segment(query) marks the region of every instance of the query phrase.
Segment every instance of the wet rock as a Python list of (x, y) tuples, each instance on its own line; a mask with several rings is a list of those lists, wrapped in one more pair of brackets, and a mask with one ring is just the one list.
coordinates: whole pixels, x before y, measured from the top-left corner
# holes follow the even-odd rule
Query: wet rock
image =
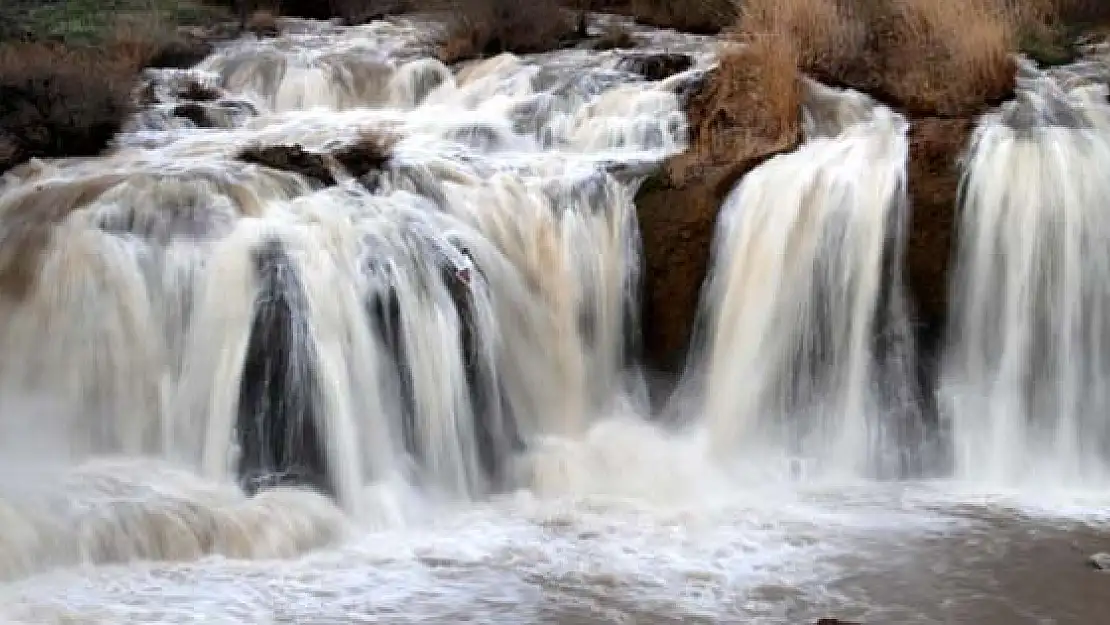
[(908, 172), (912, 213), (906, 248), (906, 280), (912, 305), (923, 369), (922, 379), (933, 379), (948, 305), (949, 273), (955, 238), (959, 181), (960, 175), (959, 160), (967, 148), (974, 123), (972, 119), (920, 118), (911, 120)]
[(222, 92), (219, 88), (203, 84), (195, 80), (190, 80), (183, 86), (178, 91), (177, 95), (179, 99), (194, 102), (209, 102), (217, 100), (222, 96)]
[(1100, 571), (1110, 571), (1110, 553), (1100, 552), (1090, 556), (1087, 561), (1088, 565), (1090, 567)]
[(249, 147), (239, 154), (238, 159), (250, 163), (260, 164), (275, 169), (292, 172), (311, 178), (327, 186), (334, 185), (336, 181), (329, 168), (323, 155), (307, 151), (301, 145), (280, 145), (278, 146), (256, 147)]
[(369, 177), (383, 169), (390, 159), (392, 146), (395, 141), (393, 137), (366, 134), (355, 141), (337, 148), (329, 153), (310, 152), (300, 145), (252, 146), (242, 151), (238, 156), (239, 160), (299, 174), (313, 179), (326, 186), (335, 185), (337, 181), (329, 165), (329, 161), (336, 163), (369, 188), (372, 182)]
[(657, 81), (665, 79), (689, 69), (693, 66), (694, 62), (690, 55), (675, 53), (655, 53), (651, 54), (639, 54), (627, 56), (619, 62), (618, 69), (638, 74), (650, 81)]
[(238, 464), (240, 482), (245, 492), (252, 495), (262, 490), (286, 486), (308, 487), (332, 496), (336, 494), (332, 477), (328, 472), (318, 404), (320, 383), (315, 366), (316, 348), (308, 328), (308, 306), (303, 286), (296, 267), (279, 241), (269, 240), (252, 252), (258, 289), (239, 391), (236, 433), (241, 452)]
[(396, 141), (395, 137), (384, 135), (374, 135), (366, 134), (354, 142), (335, 150), (332, 155), (343, 168), (354, 177), (362, 180), (371, 174), (379, 172), (387, 165), (391, 158), (392, 148)]
[(212, 128), (217, 126), (213, 120), (209, 117), (207, 109), (203, 106), (199, 104), (191, 102), (175, 106), (172, 113), (174, 117), (178, 117), (186, 119), (190, 121), (199, 128)]

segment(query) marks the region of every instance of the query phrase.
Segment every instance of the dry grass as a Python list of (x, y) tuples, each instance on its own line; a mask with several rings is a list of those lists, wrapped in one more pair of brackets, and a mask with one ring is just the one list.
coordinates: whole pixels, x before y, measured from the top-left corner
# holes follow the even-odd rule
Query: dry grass
[(756, 39), (765, 37), (785, 39), (794, 52), (800, 69), (826, 82), (857, 88), (914, 113), (937, 115), (959, 115), (980, 110), (984, 105), (1006, 97), (1012, 92), (1015, 67), (1011, 54), (1017, 49), (1018, 27), (1015, 16), (1000, 3), (1008, 0), (876, 0), (864, 3), (847, 0), (747, 0), (738, 27), (743, 36)]
[(672, 159), (667, 170), (672, 183), (681, 186), (686, 179), (699, 174), (701, 169), (726, 164), (743, 164), (766, 155), (792, 148), (798, 142), (800, 131), (801, 86), (795, 53), (788, 40), (780, 37), (754, 37), (739, 43), (728, 44), (722, 53), (719, 64), (706, 87), (696, 94), (688, 106), (691, 128), (691, 149), (680, 158)]
[(576, 35), (577, 25), (572, 15), (564, 11), (557, 0), (532, 0), (526, 3), (515, 0), (455, 0), (450, 12), (454, 17), (447, 37), (440, 49), (439, 56), (444, 62), (449, 63), (507, 52), (528, 53), (550, 51)]
[(89, 49), (71, 50), (64, 47), (39, 44), (11, 44), (0, 48), (0, 131), (5, 137), (7, 161), (0, 162), (0, 172), (28, 158), (94, 155), (104, 150), (121, 126), (130, 109), (130, 91), (139, 67), (134, 56), (115, 56), (115, 51)]

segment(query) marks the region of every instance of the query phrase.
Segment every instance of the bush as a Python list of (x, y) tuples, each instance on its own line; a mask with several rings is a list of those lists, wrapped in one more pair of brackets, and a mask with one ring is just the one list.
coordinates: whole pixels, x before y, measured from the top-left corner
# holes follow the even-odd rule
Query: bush
[(11, 44), (0, 48), (0, 135), (5, 145), (0, 148), (0, 172), (30, 158), (95, 155), (104, 150), (121, 127), (130, 110), (130, 91), (138, 70), (132, 59), (112, 59), (110, 51), (76, 50), (41, 44)]
[(527, 3), (516, 0), (455, 0), (451, 13), (455, 16), (439, 54), (445, 64), (504, 52), (529, 53), (550, 51), (577, 34), (576, 23), (572, 16), (563, 10), (557, 0), (532, 0)]
[(688, 106), (691, 149), (686, 153), (670, 161), (668, 174), (673, 184), (681, 185), (685, 179), (698, 175), (703, 168), (738, 165), (742, 171), (748, 168), (747, 163), (781, 151), (792, 149), (800, 139), (801, 83), (793, 50), (786, 39), (778, 37), (756, 37), (727, 44), (722, 51), (717, 67), (709, 77), (705, 86), (694, 95)]
[(793, 49), (800, 69), (824, 82), (862, 90), (912, 113), (927, 115), (970, 115), (1012, 94), (1016, 67), (1011, 53), (1016, 50), (1017, 25), (1012, 14), (996, 0), (877, 0), (862, 3), (850, 0), (747, 0), (738, 28), (745, 36), (781, 38)]

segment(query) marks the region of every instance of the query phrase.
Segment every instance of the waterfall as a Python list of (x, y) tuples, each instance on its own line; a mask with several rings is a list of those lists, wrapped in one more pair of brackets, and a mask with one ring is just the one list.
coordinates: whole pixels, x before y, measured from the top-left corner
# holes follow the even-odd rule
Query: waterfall
[(707, 427), (717, 455), (727, 460), (797, 460), (823, 474), (904, 475), (913, 469), (910, 456), (921, 438), (919, 417), (908, 377), (912, 356), (899, 271), (908, 206), (906, 194), (907, 124), (901, 116), (854, 92), (840, 92), (809, 82), (804, 144), (794, 152), (774, 157), (748, 174), (727, 197), (718, 220), (711, 273), (704, 292), (703, 314), (706, 331), (699, 353)]
[(976, 481), (1073, 485), (1105, 481), (1110, 458), (1110, 252), (1110, 215), (1107, 204), (1110, 193), (1110, 107), (1105, 86), (1091, 84), (1068, 71), (1055, 76), (1026, 67), (1019, 79), (1017, 99), (980, 120), (965, 163), (959, 221), (959, 238), (941, 395), (946, 415), (953, 423), (958, 475)]
[[(626, 391), (628, 339), (638, 298), (639, 244), (631, 181), (613, 174), (613, 165), (653, 166), (685, 145), (685, 120), (674, 80), (651, 82), (621, 67), (621, 54), (574, 50), (523, 58), (507, 54), (452, 69), (428, 57), (427, 24), (395, 19), (347, 29), (322, 24), (270, 40), (245, 40), (222, 47), (193, 70), (151, 72), (138, 90), (144, 106), (104, 157), (29, 163), (6, 176), (0, 191), (0, 421), (4, 432), (36, 427), (37, 460), (84, 471), (70, 503), (50, 503), (52, 524), (35, 544), (89, 544), (65, 532), (66, 524), (91, 524), (115, 546), (91, 560), (166, 556), (166, 545), (140, 542), (157, 530), (149, 519), (214, 515), (241, 529), (276, 499), (286, 506), (274, 525), (320, 538), (338, 532), (315, 495), (287, 495), (289, 485), (325, 492), (360, 519), (404, 520), (414, 497), (446, 503), (470, 500), (541, 479), (526, 453), (538, 440), (581, 437)], [(388, 158), (376, 171), (353, 172), (332, 156), (322, 160), (335, 184), (237, 159), (247, 147), (293, 145), (325, 155), (368, 139), (390, 144)], [(215, 530), (184, 551), (235, 554), (247, 549)], [(135, 491), (132, 508), (100, 508)], [(147, 490), (144, 477), (168, 483)], [(13, 450), (31, 439), (0, 442)], [(203, 476), (211, 492), (189, 481)], [(168, 467), (144, 469), (152, 458)]]

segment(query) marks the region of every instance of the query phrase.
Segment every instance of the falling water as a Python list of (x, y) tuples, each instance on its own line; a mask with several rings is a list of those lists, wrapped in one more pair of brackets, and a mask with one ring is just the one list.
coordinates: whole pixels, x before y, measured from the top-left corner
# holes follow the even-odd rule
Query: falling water
[(907, 124), (902, 117), (856, 93), (835, 91), (810, 83), (804, 144), (795, 152), (775, 157), (748, 174), (727, 198), (720, 218), (714, 251), (714, 264), (705, 295), (709, 331), (705, 369), (706, 414), (718, 454), (731, 458), (788, 457), (815, 464), (822, 474), (903, 474), (911, 469), (906, 458), (919, 424), (905, 373), (909, 360), (905, 313), (898, 273), (907, 208), (906, 188)]
[(1027, 67), (1019, 81), (1018, 98), (982, 120), (972, 141), (965, 168), (960, 219), (960, 237), (942, 394), (954, 428), (959, 474), (969, 479), (1008, 483), (1079, 484), (1110, 478), (1110, 292), (1110, 213), (1106, 212), (1110, 189), (1110, 112), (1106, 87), (1083, 79), (1075, 70), (1051, 75)]
[[(627, 341), (634, 334), (639, 254), (632, 200), (636, 179), (685, 145), (681, 97), (712, 63), (713, 39), (643, 27), (623, 18), (590, 17), (594, 33), (616, 21), (646, 52), (691, 53), (694, 69), (659, 82), (629, 72), (628, 52), (575, 49), (447, 66), (432, 58), (429, 42), (443, 26), (414, 17), (351, 27), (288, 20), (277, 39), (233, 41), (191, 70), (150, 72), (135, 91), (142, 108), (103, 157), (31, 162), (0, 178), (0, 619), (6, 623), (616, 623), (807, 623), (828, 616), (878, 623), (1096, 622), (1110, 607), (1073, 547), (1104, 549), (1106, 497), (1035, 502), (933, 482), (859, 480), (915, 473), (921, 436), (899, 269), (906, 218), (906, 121), (861, 95), (808, 85), (804, 145), (753, 170), (724, 205), (694, 374), (708, 414), (678, 432), (644, 418)], [(1103, 90), (1083, 90), (1063, 74), (1064, 95), (1037, 81), (1023, 84), (1022, 99), (984, 122), (972, 152), (964, 217), (1021, 209), (1039, 218), (1045, 205), (1081, 212), (1085, 224), (1044, 222), (962, 242), (989, 262), (989, 244), (1043, 252), (1020, 275), (1043, 294), (1066, 285), (1097, 306), (1045, 295), (1033, 300), (1044, 318), (1031, 325), (1014, 296), (1023, 286), (987, 276), (967, 293), (983, 300), (966, 319), (1009, 319), (1002, 330), (1037, 338), (1033, 347), (982, 331), (964, 343), (968, 363), (1007, 362), (1007, 375), (1031, 378), (1038, 406), (1054, 400), (1051, 381), (1013, 363), (1041, 349), (1061, 376), (1069, 359), (1047, 347), (1051, 324), (1071, 324), (1069, 389), (1087, 384), (1084, 407), (1102, 400), (1096, 347), (1099, 286), (1098, 163), (1105, 163)], [(239, 159), (244, 150), (294, 144), (321, 156), (305, 176)], [(953, 399), (978, 391), (981, 404), (950, 403), (961, 433), (1001, 412), (972, 412), (1018, 387), (945, 385)], [(833, 480), (795, 479), (768, 460), (804, 460)], [(1069, 427), (1097, 437), (1093, 409)], [(981, 429), (974, 442), (1023, 457)], [(948, 380), (959, 379), (961, 358), (949, 345)], [(1029, 423), (1064, 425), (1063, 413), (1041, 413)]]
[[(526, 59), (507, 54), (452, 70), (428, 56), (428, 25), (400, 20), (347, 29), (321, 25), (273, 40), (236, 42), (189, 71), (153, 72), (138, 92), (146, 106), (104, 158), (31, 163), (9, 174), (0, 190), (0, 393), (6, 430), (35, 422), (44, 433), (38, 455), (101, 477), (80, 482), (74, 506), (44, 502), (63, 537), (66, 523), (99, 523), (97, 533), (124, 542), (86, 557), (94, 561), (202, 553), (244, 553), (215, 530), (195, 546), (160, 546), (140, 538), (156, 531), (155, 516), (192, 528), (197, 516), (225, 518), (248, 536), (255, 502), (223, 486), (236, 479), (246, 492), (307, 485), (332, 496), (359, 519), (405, 519), (415, 498), (456, 503), (543, 479), (544, 462), (529, 463), (528, 450), (552, 438), (580, 438), (625, 390), (625, 347), (638, 280), (638, 236), (629, 177), (609, 173), (613, 165), (651, 165), (684, 146), (685, 124), (677, 92), (683, 77), (654, 83), (621, 68), (620, 54), (574, 50)], [(356, 178), (334, 159), (324, 159), (335, 185), (235, 159), (245, 148), (294, 144), (326, 154), (353, 144), (389, 148), (385, 164)], [(339, 531), (314, 494), (292, 491), (275, 526), (325, 537)], [(39, 546), (56, 542), (72, 553), (88, 548), (88, 539), (61, 540), (47, 531), (40, 540), (0, 545), (0, 575)], [(168, 462), (172, 485), (149, 488), (140, 457)], [(181, 482), (198, 471), (213, 492)], [(128, 507), (114, 502), (149, 496)]]

